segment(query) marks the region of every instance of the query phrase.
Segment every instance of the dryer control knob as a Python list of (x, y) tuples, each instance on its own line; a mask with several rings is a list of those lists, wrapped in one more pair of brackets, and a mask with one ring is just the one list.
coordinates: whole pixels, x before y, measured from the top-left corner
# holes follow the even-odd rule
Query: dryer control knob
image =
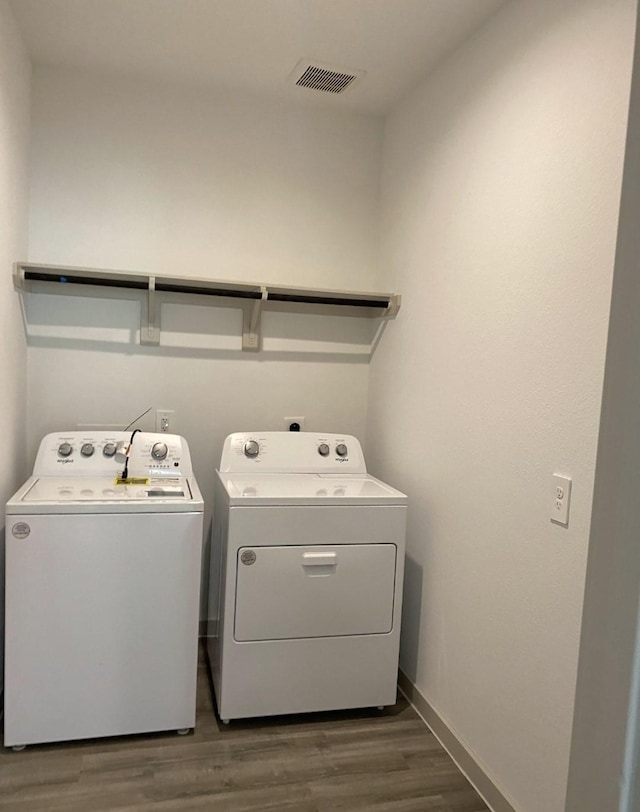
[(162, 442), (156, 442), (152, 447), (151, 451), (151, 455), (153, 459), (158, 460), (162, 460), (166, 458), (168, 452), (168, 448), (166, 444)]
[(103, 450), (103, 455), (106, 457), (113, 457), (116, 452), (116, 443), (109, 442), (104, 445)]
[(81, 448), (81, 455), (84, 457), (91, 457), (95, 451), (93, 443), (84, 443)]
[(318, 452), (321, 456), (325, 457), (329, 455), (330, 451), (330, 449), (329, 445), (325, 443), (321, 443), (318, 447)]
[(62, 442), (58, 448), (58, 455), (64, 458), (69, 457), (72, 453), (73, 449), (71, 445), (67, 442)]
[(254, 440), (250, 440), (245, 442), (243, 450), (245, 455), (250, 458), (254, 458), (258, 456), (260, 449), (258, 442)]
[(338, 444), (336, 447), (336, 454), (340, 457), (346, 457), (348, 453), (347, 445), (343, 444)]

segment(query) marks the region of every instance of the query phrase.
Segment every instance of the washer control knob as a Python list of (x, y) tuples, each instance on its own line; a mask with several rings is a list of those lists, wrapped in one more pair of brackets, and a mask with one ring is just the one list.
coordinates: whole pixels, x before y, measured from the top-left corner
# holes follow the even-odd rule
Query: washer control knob
[(95, 451), (93, 443), (84, 443), (81, 448), (81, 455), (84, 457), (91, 457)]
[(58, 456), (65, 458), (69, 457), (72, 453), (73, 449), (70, 443), (64, 442), (59, 445), (58, 450)]
[(330, 446), (326, 443), (321, 443), (318, 447), (318, 452), (321, 456), (325, 457), (329, 455), (330, 451)]
[(340, 457), (346, 457), (348, 453), (348, 450), (346, 445), (341, 443), (336, 446), (336, 454)]
[(103, 455), (109, 458), (114, 456), (116, 452), (116, 444), (111, 442), (104, 444), (103, 451)]
[(243, 450), (246, 457), (253, 458), (257, 457), (259, 453), (260, 449), (258, 442), (254, 440), (250, 440), (245, 442)]
[(166, 443), (160, 442), (156, 442), (152, 447), (151, 451), (151, 455), (153, 459), (158, 460), (162, 460), (166, 458), (168, 452), (168, 448)]

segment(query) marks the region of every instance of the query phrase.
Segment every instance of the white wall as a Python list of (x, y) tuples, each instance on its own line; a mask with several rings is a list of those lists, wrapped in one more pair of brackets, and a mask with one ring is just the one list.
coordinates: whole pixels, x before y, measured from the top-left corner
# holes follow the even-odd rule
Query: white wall
[(379, 118), (278, 107), (261, 98), (225, 95), (90, 77), (72, 72), (38, 69), (34, 76), (34, 124), (30, 224), (30, 260), (233, 279), (332, 287), (371, 288), (378, 266), (376, 239), (378, 183), (382, 127)]
[[(377, 277), (376, 224), (383, 123), (376, 118), (274, 108), (257, 99), (233, 99), (40, 69), (34, 75), (33, 140), (30, 221), (30, 261), (344, 289), (376, 289)], [(179, 430), (190, 442), (200, 486), (208, 499), (212, 494), (213, 473), (226, 434), (234, 430), (282, 429), (284, 415), (305, 416), (307, 429), (364, 433), (368, 376), (367, 349), (372, 324), (364, 320), (264, 314), (264, 350), (257, 354), (240, 352), (240, 311), (194, 307), (163, 308), (161, 348), (142, 348), (137, 344), (138, 304), (32, 295), (27, 303), (29, 338), (28, 425), (31, 458), (43, 433), (83, 423), (125, 424), (149, 406), (176, 409)], [(146, 419), (139, 427), (150, 429), (154, 424)]]
[[(635, 24), (633, 0), (509, 3), (396, 110), (387, 122), (382, 193), (386, 261), (404, 301), (400, 318), (390, 326), (371, 368), (368, 437), (369, 461), (375, 472), (408, 492), (410, 507), (401, 665), (404, 671), (515, 807), (524, 812), (560, 812), (564, 805), (591, 503)], [(554, 471), (574, 478), (569, 529), (549, 522)]]
[(637, 536), (640, 525), (640, 501), (638, 497), (640, 469), (640, 293), (638, 213), (640, 209), (640, 43), (637, 39), (615, 268), (591, 528), (566, 812), (599, 812), (606, 809), (635, 812), (640, 808), (640, 547)]
[[(0, 412), (3, 416), (3, 463), (0, 473), (0, 503), (4, 504), (19, 484), (25, 473), (25, 408), (26, 350), (19, 301), (12, 284), (12, 263), (26, 255), (27, 245), (27, 157), (29, 124), (30, 64), (7, 0), (0, 0), (0, 319), (2, 338), (0, 345)], [(3, 651), (4, 628), (3, 617), (4, 595), (4, 519), (0, 531), (0, 659)], [(2, 684), (0, 667), (0, 689)]]

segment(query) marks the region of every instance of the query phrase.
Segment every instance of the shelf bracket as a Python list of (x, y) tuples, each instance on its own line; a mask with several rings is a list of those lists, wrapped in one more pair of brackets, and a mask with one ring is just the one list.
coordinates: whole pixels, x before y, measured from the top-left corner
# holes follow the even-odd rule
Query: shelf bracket
[(260, 347), (260, 331), (259, 333), (261, 314), (263, 305), (268, 297), (268, 290), (266, 286), (260, 285), (261, 298), (252, 301), (252, 305), (248, 305), (243, 308), (243, 323), (242, 346), (242, 350), (249, 350), (258, 351)]
[(387, 320), (388, 319), (395, 318), (400, 308), (401, 302), (401, 294), (390, 294), (389, 300), (386, 312), (384, 314), (383, 319)]
[(150, 276), (148, 279), (148, 288), (147, 295), (144, 299), (141, 306), (140, 345), (154, 345), (156, 346), (160, 344), (160, 309), (155, 290), (156, 277)]

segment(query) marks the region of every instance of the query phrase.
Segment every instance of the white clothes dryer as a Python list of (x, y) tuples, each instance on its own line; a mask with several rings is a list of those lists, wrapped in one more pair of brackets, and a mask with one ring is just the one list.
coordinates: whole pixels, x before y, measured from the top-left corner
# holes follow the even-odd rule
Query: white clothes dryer
[(393, 705), (396, 701), (398, 658), (405, 548), (407, 496), (368, 474), (359, 441), (353, 436), (301, 432), (232, 433), (225, 441), (215, 486), (214, 527), (211, 563), (208, 650), (219, 716), (223, 722), (238, 718), (339, 709)]
[[(47, 435), (40, 443), (33, 474), (6, 505), (5, 696), (4, 744), (18, 749), (27, 744), (174, 729), (184, 732), (195, 726), (195, 711), (203, 509), (203, 501), (194, 477), (187, 442), (177, 435), (136, 433), (130, 445), (131, 432), (69, 432)], [(123, 467), (118, 450), (129, 454), (127, 481), (120, 481)]]

